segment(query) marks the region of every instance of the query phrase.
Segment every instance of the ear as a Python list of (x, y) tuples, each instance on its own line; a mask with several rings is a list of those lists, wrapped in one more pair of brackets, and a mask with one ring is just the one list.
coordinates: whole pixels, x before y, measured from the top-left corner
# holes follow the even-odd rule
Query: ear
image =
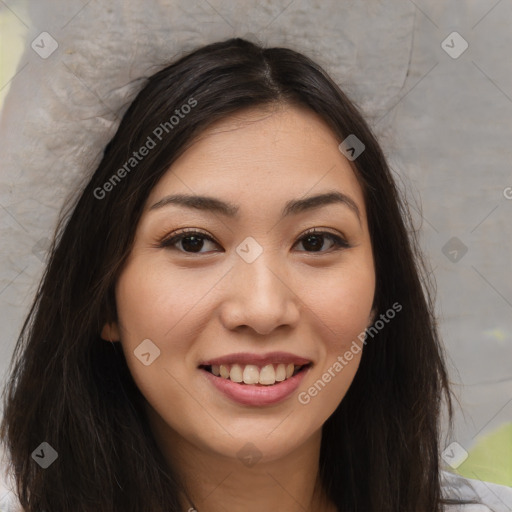
[(111, 342), (115, 342), (120, 340), (119, 331), (116, 321), (111, 323), (106, 323), (103, 327), (100, 335), (103, 340)]

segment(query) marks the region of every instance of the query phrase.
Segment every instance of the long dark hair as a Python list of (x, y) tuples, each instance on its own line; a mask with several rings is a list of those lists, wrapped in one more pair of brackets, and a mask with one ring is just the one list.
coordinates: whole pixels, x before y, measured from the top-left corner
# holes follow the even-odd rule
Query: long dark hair
[[(133, 244), (136, 227), (149, 193), (170, 166), (208, 125), (244, 108), (280, 104), (305, 106), (318, 114), (341, 140), (354, 133), (366, 147), (353, 164), (364, 195), (376, 268), (375, 306), (378, 318), (395, 301), (403, 306), (399, 315), (367, 343), (355, 379), (334, 414), (324, 423), (320, 459), (321, 480), (328, 496), (341, 511), (364, 512), (441, 512), (442, 499), (439, 461), (441, 408), (445, 397), (452, 431), (452, 403), (446, 367), (433, 312), (432, 288), (405, 202), (401, 199), (379, 144), (359, 111), (319, 65), (303, 55), (287, 48), (265, 48), (239, 38), (202, 46), (152, 75), (125, 113), (116, 134), (107, 145), (101, 161), (82, 193), (60, 216), (44, 276), (15, 348), (4, 396), (4, 416), (0, 435), (10, 456), (18, 497), (26, 512), (57, 511), (61, 512), (178, 511), (183, 481), (165, 461), (150, 431), (142, 405), (143, 399), (130, 374), (119, 343), (108, 343), (99, 337), (104, 322), (116, 320), (114, 285)], [(58, 452), (58, 461), (43, 471), (30, 455), (44, 441)], [(126, 167), (134, 152), (158, 136), (162, 137), (146, 157)], [(185, 105), (185, 115), (177, 117), (176, 110)]]

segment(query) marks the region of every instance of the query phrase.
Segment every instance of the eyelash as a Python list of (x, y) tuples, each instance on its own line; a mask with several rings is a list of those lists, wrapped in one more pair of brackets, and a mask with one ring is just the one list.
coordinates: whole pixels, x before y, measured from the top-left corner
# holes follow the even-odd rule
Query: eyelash
[[(214, 239), (205, 233), (193, 228), (188, 228), (181, 230), (171, 236), (160, 241), (158, 245), (159, 248), (167, 248), (172, 250), (176, 250), (175, 244), (192, 235), (199, 235), (200, 238), (203, 238), (219, 245)], [(334, 243), (335, 251), (352, 247), (348, 242), (339, 236), (327, 231), (320, 231), (316, 228), (312, 228), (304, 233), (296, 242), (300, 242), (308, 236), (313, 234), (327, 237)], [(321, 253), (334, 252), (332, 251), (300, 251), (303, 252), (308, 252), (313, 254), (318, 253), (323, 254)], [(206, 254), (199, 252), (189, 252), (179, 250), (183, 253), (192, 255), (197, 254)]]

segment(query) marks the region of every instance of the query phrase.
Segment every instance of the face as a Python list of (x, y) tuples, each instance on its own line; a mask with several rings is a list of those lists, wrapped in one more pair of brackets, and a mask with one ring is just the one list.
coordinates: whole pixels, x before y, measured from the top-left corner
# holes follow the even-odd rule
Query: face
[[(305, 109), (289, 106), (274, 110), (249, 109), (221, 121), (206, 130), (174, 164), (152, 190), (137, 228), (133, 249), (116, 285), (118, 322), (104, 326), (102, 337), (121, 343), (132, 376), (147, 401), (148, 416), (157, 437), (192, 446), (210, 454), (236, 458), (247, 443), (268, 462), (283, 456), (320, 434), (322, 425), (342, 401), (357, 371), (362, 351), (358, 337), (370, 323), (375, 286), (374, 264), (362, 190), (350, 165), (338, 148), (340, 141), (316, 114)], [(179, 204), (169, 196), (206, 196), (213, 199)]]

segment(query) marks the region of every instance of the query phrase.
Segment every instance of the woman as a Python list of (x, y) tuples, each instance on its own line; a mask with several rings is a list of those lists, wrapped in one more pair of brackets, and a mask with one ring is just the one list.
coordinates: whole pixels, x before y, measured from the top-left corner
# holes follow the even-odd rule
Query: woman
[(285, 48), (264, 49), (240, 38), (199, 48), (151, 77), (125, 114), (100, 163), (75, 205), (62, 217), (43, 280), (15, 351), (11, 377), (6, 390), (2, 436), (10, 456), (20, 502), (26, 511), (167, 511), (272, 510), (329, 512), (340, 511), (439, 511), (458, 500), (443, 499), (439, 460), (439, 418), (442, 397), (446, 398), (451, 426), (452, 412), (449, 385), (429, 292), (422, 289), (424, 268), (406, 209), (396, 189), (382, 152), (360, 113), (320, 67), (304, 56)]

